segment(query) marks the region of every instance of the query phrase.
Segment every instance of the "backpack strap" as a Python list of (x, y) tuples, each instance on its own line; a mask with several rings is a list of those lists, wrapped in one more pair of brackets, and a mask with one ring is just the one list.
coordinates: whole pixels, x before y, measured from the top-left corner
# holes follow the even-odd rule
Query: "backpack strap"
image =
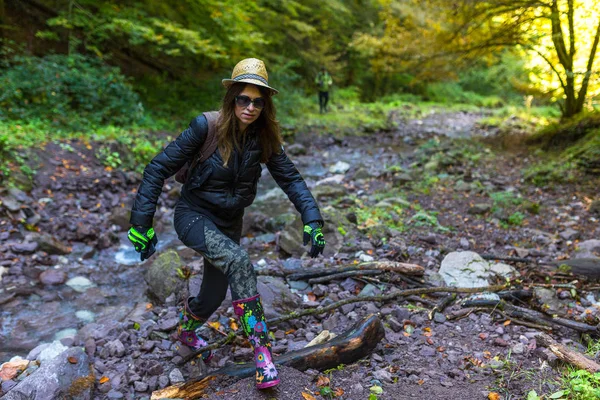
[(205, 161), (214, 153), (216, 149), (218, 144), (216, 132), (218, 119), (220, 116), (220, 112), (216, 111), (209, 112), (204, 112), (203, 114), (207, 120), (208, 126), (208, 133), (204, 143), (203, 144), (200, 149), (199, 156), (197, 159), (197, 163), (201, 163)]

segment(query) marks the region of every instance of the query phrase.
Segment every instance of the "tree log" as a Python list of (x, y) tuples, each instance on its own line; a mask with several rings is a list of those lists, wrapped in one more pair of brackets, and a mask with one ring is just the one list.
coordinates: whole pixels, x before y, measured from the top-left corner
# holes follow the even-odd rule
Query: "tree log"
[(415, 276), (422, 276), (424, 273), (424, 268), (420, 265), (389, 261), (375, 261), (371, 262), (365, 262), (354, 265), (345, 266), (333, 268), (318, 268), (306, 270), (305, 272), (298, 272), (294, 271), (289, 274), (286, 273), (288, 280), (305, 280), (318, 277), (325, 276), (337, 273), (360, 270), (379, 270), (398, 273)]
[(560, 344), (547, 334), (541, 334), (536, 337), (536, 342), (541, 345), (547, 348), (560, 359), (563, 361), (573, 365), (580, 369), (582, 369), (592, 373), (600, 372), (600, 364), (597, 363), (576, 350), (570, 349)]
[(575, 275), (585, 276), (592, 279), (600, 279), (600, 259), (592, 258), (582, 258), (580, 259), (575, 259), (559, 260), (551, 262), (550, 264), (556, 267), (560, 267), (562, 265), (567, 265), (569, 268), (569, 270), (564, 272), (569, 272)]
[[(274, 357), (275, 364), (288, 366), (303, 371), (309, 368), (324, 370), (335, 367), (341, 364), (350, 364), (370, 354), (375, 347), (385, 335), (383, 324), (376, 315), (370, 315), (358, 323), (351, 329), (329, 341), (321, 344), (286, 353), (282, 356)], [(236, 364), (219, 369), (207, 377), (191, 380), (182, 384), (172, 386), (153, 392), (152, 399), (196, 398), (204, 395), (212, 379), (219, 375), (225, 375), (243, 378), (255, 375), (256, 366), (254, 362), (242, 364)]]

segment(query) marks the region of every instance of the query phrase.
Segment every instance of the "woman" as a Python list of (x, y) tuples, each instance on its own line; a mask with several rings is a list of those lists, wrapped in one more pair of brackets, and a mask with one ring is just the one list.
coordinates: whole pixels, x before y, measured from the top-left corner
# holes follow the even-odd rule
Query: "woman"
[[(210, 132), (215, 131), (218, 147), (208, 158), (191, 169), (175, 210), (174, 223), (179, 239), (204, 257), (204, 276), (199, 294), (186, 300), (180, 315), (178, 340), (195, 350), (208, 344), (195, 332), (219, 306), (226, 296), (227, 287), (231, 289), (234, 310), (254, 350), (256, 366), (257, 388), (262, 389), (279, 384), (278, 373), (272, 361), (271, 346), (265, 318), (257, 288), (257, 278), (247, 252), (239, 246), (244, 209), (253, 203), (262, 169), (260, 163), (265, 163), (274, 179), (287, 195), (301, 215), (304, 225), (304, 246), (311, 240), (310, 256), (314, 257), (323, 252), (325, 241), (321, 231), (323, 220), (316, 202), (299, 173), (284, 151), (272, 97), (278, 91), (268, 85), (268, 75), (264, 64), (260, 59), (244, 59), (235, 66), (231, 78), (222, 81), (227, 90), (218, 117), (214, 123), (208, 114), (195, 118), (187, 129), (147, 165), (131, 213), (129, 237), (143, 260), (153, 255), (157, 239), (151, 226), (158, 199), (165, 180), (176, 173), (187, 162), (195, 157), (206, 140), (211, 140)], [(213, 355), (207, 351), (202, 356), (206, 362)]]

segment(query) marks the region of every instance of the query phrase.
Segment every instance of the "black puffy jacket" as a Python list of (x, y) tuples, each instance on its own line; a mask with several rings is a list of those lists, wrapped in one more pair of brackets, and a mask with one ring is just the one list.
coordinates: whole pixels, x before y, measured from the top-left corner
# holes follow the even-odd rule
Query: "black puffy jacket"
[[(260, 163), (261, 149), (258, 142), (258, 135), (249, 133), (242, 152), (234, 151), (230, 157), (227, 168), (223, 166), (223, 161), (218, 149), (205, 161), (194, 168), (182, 189), (181, 197), (189, 206), (210, 217), (219, 225), (226, 226), (241, 218), (244, 208), (252, 204), (256, 195), (257, 184), (262, 170)], [(131, 213), (130, 223), (134, 225), (151, 226), (157, 203), (165, 180), (173, 175), (189, 160), (197, 154), (208, 133), (208, 125), (205, 117), (201, 115), (191, 121), (189, 127), (185, 130), (146, 166)], [(303, 222), (323, 221), (316, 202), (295, 166), (283, 151), (278, 154), (273, 154), (266, 165), (270, 173), (301, 215)]]

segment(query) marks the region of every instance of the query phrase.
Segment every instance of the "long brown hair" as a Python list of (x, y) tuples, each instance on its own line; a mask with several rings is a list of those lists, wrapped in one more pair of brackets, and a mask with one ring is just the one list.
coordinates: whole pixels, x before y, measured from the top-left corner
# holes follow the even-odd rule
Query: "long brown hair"
[[(238, 122), (235, 113), (235, 97), (241, 93), (247, 84), (245, 83), (234, 83), (227, 91), (223, 99), (218, 122), (217, 137), (219, 151), (226, 167), (234, 148), (240, 149), (241, 147), (239, 140), (238, 130)], [(258, 140), (262, 151), (261, 158), (261, 162), (266, 163), (274, 153), (279, 153), (282, 148), (283, 140), (281, 136), (279, 123), (276, 119), (276, 111), (273, 103), (271, 94), (269, 90), (260, 86), (256, 86), (265, 100), (265, 106), (262, 110), (257, 120), (250, 125), (247, 129), (255, 128), (258, 136)]]

